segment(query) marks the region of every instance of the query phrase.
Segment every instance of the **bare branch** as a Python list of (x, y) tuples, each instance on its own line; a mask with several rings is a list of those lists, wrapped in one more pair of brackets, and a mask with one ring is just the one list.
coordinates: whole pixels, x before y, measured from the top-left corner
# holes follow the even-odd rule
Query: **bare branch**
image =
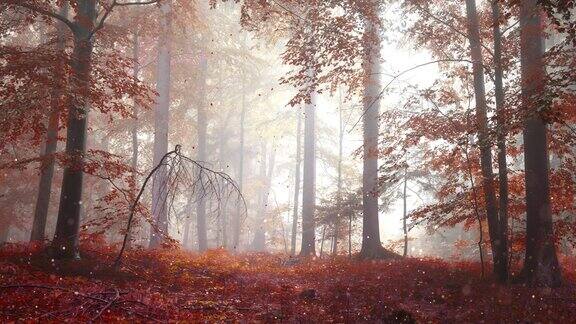
[(44, 9), (26, 2), (16, 1), (10, 4), (24, 8), (36, 13), (58, 20), (65, 24), (72, 32), (76, 32), (77, 28), (72, 21), (69, 20), (65, 17), (57, 13), (47, 9)]

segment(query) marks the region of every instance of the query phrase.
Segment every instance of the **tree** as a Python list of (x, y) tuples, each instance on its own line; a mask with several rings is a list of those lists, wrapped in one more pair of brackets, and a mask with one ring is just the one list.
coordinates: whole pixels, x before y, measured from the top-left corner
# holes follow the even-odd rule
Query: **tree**
[[(60, 113), (63, 98), (62, 93), (62, 89), (53, 89), (51, 96), (51, 111), (49, 115), (48, 126), (43, 154), (43, 159), (41, 165), (41, 174), (38, 189), (37, 199), (34, 212), (34, 216), (31, 233), (30, 241), (43, 241), (45, 238), (46, 225), (52, 187), (52, 182), (55, 165), (55, 159), (54, 155), (57, 147)], [(62, 55), (65, 49), (65, 39), (66, 25), (60, 21), (57, 26), (57, 39), (56, 52)], [(62, 4), (59, 15), (67, 18), (70, 5), (66, 2)], [(55, 87), (63, 87), (62, 79), (60, 79), (60, 84)], [(64, 63), (60, 61), (60, 68)]]
[[(362, 246), (360, 256), (368, 259), (385, 257), (387, 254), (381, 245), (380, 236), (378, 204), (379, 194), (378, 171), (378, 160), (379, 152), (378, 148), (380, 95), (380, 39), (378, 27), (372, 20), (366, 19), (366, 25), (367, 35), (365, 40), (364, 71), (363, 122), (363, 174), (362, 178), (363, 206)], [(378, 9), (373, 14), (377, 15)]]
[(501, 281), (506, 281), (509, 275), (508, 262), (508, 207), (509, 203), (508, 198), (509, 193), (508, 186), (508, 176), (507, 153), (506, 139), (507, 135), (507, 118), (504, 103), (505, 105), (504, 80), (504, 75), (502, 63), (502, 33), (500, 29), (500, 23), (501, 17), (499, 1), (491, 1), (491, 9), (493, 29), (494, 47), (494, 80), (497, 123), (498, 173), (498, 179), (499, 189), (498, 202), (499, 230), (498, 237), (500, 250), (499, 253), (499, 263), (498, 275)]
[[(89, 111), (89, 102), (96, 105), (100, 104), (107, 105), (98, 101), (92, 88), (94, 83), (91, 77), (93, 65), (93, 54), (95, 34), (104, 27), (105, 22), (116, 7), (138, 5), (155, 3), (157, 1), (139, 2), (122, 2), (114, 1), (98, 13), (96, 0), (79, 0), (74, 4), (75, 14), (73, 21), (53, 11), (50, 4), (40, 3), (36, 1), (7, 1), (8, 5), (18, 9), (22, 9), (35, 15), (60, 21), (66, 25), (73, 35), (73, 48), (70, 65), (71, 69), (71, 85), (68, 91), (73, 95), (68, 103), (67, 120), (66, 147), (65, 151), (67, 158), (63, 177), (58, 216), (55, 234), (51, 246), (51, 251), (54, 258), (61, 259), (74, 259), (79, 258), (78, 244), (80, 224), (80, 215), (82, 203), (82, 191), (85, 168), (84, 161), (86, 153), (87, 125), (87, 118)], [(134, 89), (124, 89), (132, 94)]]
[(315, 255), (315, 224), (314, 217), (316, 205), (315, 206), (316, 192), (316, 135), (315, 131), (316, 117), (316, 108), (315, 95), (312, 95), (311, 102), (305, 105), (304, 140), (303, 174), (302, 205), (302, 237), (300, 255), (305, 256)]
[(296, 251), (296, 245), (298, 222), (298, 214), (300, 193), (301, 181), (300, 177), (301, 163), (301, 155), (302, 122), (302, 113), (298, 110), (297, 124), (296, 135), (296, 160), (294, 172), (295, 172), (294, 183), (294, 196), (293, 217), (292, 221), (291, 244), (291, 255), (295, 255)]
[[(172, 4), (171, 0), (166, 0), (161, 3), (160, 8), (162, 14), (161, 19), (161, 30), (158, 42), (158, 55), (157, 78), (156, 90), (158, 94), (157, 104), (155, 110), (153, 166), (159, 165), (162, 158), (168, 151), (168, 137), (170, 102), (171, 72), (171, 44), (172, 22)], [(167, 192), (165, 191), (167, 178), (166, 167), (162, 166), (154, 177), (152, 191), (152, 212), (153, 218), (161, 234), (168, 234), (167, 203)], [(162, 236), (155, 232), (153, 227), (150, 233), (150, 248), (158, 247), (162, 241)]]
[(489, 137), (489, 132), (487, 112), (487, 107), (484, 78), (484, 67), (482, 57), (482, 52), (479, 23), (475, 0), (466, 0), (466, 9), (468, 21), (468, 38), (470, 45), (470, 56), (472, 61), (474, 81), (474, 96), (476, 104), (475, 110), (476, 114), (476, 126), (478, 134), (478, 143), (480, 150), (480, 162), (482, 173), (482, 186), (485, 203), (486, 216), (488, 221), (488, 225), (494, 265), (494, 271), (499, 277), (500, 281), (506, 281), (506, 270), (507, 260), (503, 254), (500, 233), (500, 228), (493, 177), (494, 178), (492, 166), (492, 143)]
[[(197, 104), (198, 147), (197, 158), (200, 161), (206, 161), (207, 155), (206, 149), (207, 137), (207, 122), (208, 124), (206, 108), (206, 79), (208, 64), (206, 54), (207, 53), (203, 52), (200, 55), (199, 63), (200, 79), (200, 87), (199, 91), (200, 95), (200, 100)], [(206, 201), (203, 196), (203, 193), (199, 192), (196, 201), (197, 232), (198, 246), (199, 251), (203, 252), (208, 249), (206, 219)]]
[[(266, 153), (266, 143), (262, 143), (261, 170), (261, 177), (263, 182), (260, 195), (257, 219), (257, 227), (255, 231), (254, 238), (252, 245), (252, 249), (256, 251), (264, 251), (266, 247), (266, 225), (267, 221), (266, 216), (268, 207), (268, 203), (275, 163), (276, 149), (273, 145), (269, 157)], [(265, 161), (268, 158), (268, 162)]]
[(548, 108), (546, 100), (541, 97), (545, 90), (545, 72), (543, 39), (544, 35), (542, 19), (542, 11), (536, 0), (521, 0), (520, 5), (521, 52), (522, 98), (525, 111), (525, 117), (523, 131), (526, 198), (526, 251), (524, 265), (522, 272), (523, 279), (530, 284), (549, 286), (558, 286), (561, 282), (561, 276), (554, 239), (550, 193), (550, 166), (548, 148), (546, 122), (542, 114)]
[[(52, 244), (53, 257), (65, 259), (79, 258), (78, 243), (78, 237), (80, 225), (80, 217), (83, 177), (82, 162), (86, 147), (87, 116), (89, 107), (85, 97), (77, 97), (70, 105), (68, 112), (66, 144), (66, 152), (70, 159), (70, 163), (65, 167), (64, 171), (58, 216), (55, 234)], [(73, 86), (81, 93), (89, 91), (91, 62), (93, 47), (93, 35), (95, 26), (94, 22), (97, 16), (96, 1), (92, 0), (83, 0), (77, 2), (75, 21), (69, 25), (73, 32), (74, 49), (71, 61)]]

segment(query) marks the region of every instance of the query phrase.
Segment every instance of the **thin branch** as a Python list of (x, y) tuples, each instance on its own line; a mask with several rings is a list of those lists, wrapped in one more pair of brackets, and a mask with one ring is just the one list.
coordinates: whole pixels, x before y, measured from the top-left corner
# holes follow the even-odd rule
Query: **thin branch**
[(414, 70), (430, 65), (445, 62), (467, 62), (472, 64), (476, 63), (470, 60), (460, 59), (439, 59), (441, 60), (436, 60), (424, 63), (414, 66), (399, 73), (391, 76), (391, 80), (383, 87), (379, 93), (371, 102), (368, 106), (363, 112), (359, 118), (353, 126), (348, 132), (348, 133), (352, 132), (362, 119), (364, 116), (381, 97), (391, 84), (397, 79), (403, 75)]
[(50, 10), (41, 8), (30, 4), (25, 2), (21, 2), (21, 0), (10, 4), (21, 7), (37, 13), (42, 15), (47, 16), (60, 21), (66, 25), (72, 32), (76, 32), (77, 28), (72, 21), (69, 20), (65, 17), (61, 15)]
[(90, 33), (88, 37), (88, 40), (92, 38), (94, 34), (104, 27), (104, 24), (107, 19), (115, 7), (127, 6), (144, 5), (159, 3), (162, 0), (154, 0), (139, 2), (119, 2), (116, 0), (114, 0), (110, 6), (106, 9), (105, 10), (103, 15), (99, 22), (96, 26)]

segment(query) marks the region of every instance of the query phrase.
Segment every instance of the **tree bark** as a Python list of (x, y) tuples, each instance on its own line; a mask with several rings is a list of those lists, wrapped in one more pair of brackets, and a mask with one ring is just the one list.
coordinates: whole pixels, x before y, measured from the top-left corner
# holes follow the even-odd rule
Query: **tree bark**
[(545, 91), (544, 35), (541, 9), (535, 0), (522, 0), (520, 6), (521, 50), (521, 60), (522, 100), (526, 115), (523, 128), (526, 200), (526, 251), (522, 277), (528, 284), (547, 286), (557, 286), (561, 284), (561, 274), (554, 243), (551, 205), (549, 172), (550, 168), (547, 137), (547, 126), (539, 112), (547, 110), (545, 104), (540, 98)]
[[(206, 151), (207, 139), (207, 125), (206, 98), (205, 100), (206, 92), (207, 62), (206, 54), (203, 51), (200, 55), (200, 61), (199, 65), (200, 71), (200, 101), (198, 105), (197, 119), (198, 135), (198, 147), (197, 156), (198, 160), (203, 162), (206, 161), (207, 155)], [(205, 193), (201, 192), (198, 192), (196, 209), (197, 221), (196, 223), (197, 227), (198, 251), (202, 252), (206, 251), (208, 247), (207, 243), (206, 211), (206, 201), (204, 198)]]
[[(51, 94), (51, 111), (49, 117), (46, 138), (41, 165), (41, 172), (36, 203), (35, 208), (30, 240), (31, 242), (44, 240), (49, 206), (51, 194), (51, 188), (55, 165), (54, 153), (56, 152), (60, 113), (60, 106), (62, 102), (62, 90), (63, 82), (59, 77)], [(62, 23), (58, 23), (57, 28), (57, 41), (56, 50), (58, 54), (63, 54), (65, 49), (65, 38), (66, 26)], [(59, 14), (64, 17), (68, 17), (69, 6), (66, 1), (61, 6)], [(57, 63), (60, 66), (64, 63)]]
[(495, 273), (499, 274), (502, 266), (500, 233), (494, 185), (494, 176), (492, 166), (492, 161), (491, 142), (489, 138), (486, 97), (485, 93), (484, 70), (478, 17), (476, 9), (476, 4), (475, 0), (466, 0), (466, 4), (468, 23), (468, 36), (470, 44), (470, 48), (471, 58), (473, 63), (474, 86), (476, 109), (476, 124), (478, 135), (478, 142), (480, 150), (480, 160), (482, 176), (482, 184), (485, 201), (485, 205), (493, 259)]
[[(153, 166), (160, 164), (162, 158), (168, 151), (168, 139), (170, 96), (171, 74), (171, 44), (172, 22), (172, 7), (171, 0), (161, 2), (160, 8), (162, 13), (161, 22), (161, 31), (158, 42), (158, 56), (157, 79), (156, 89), (158, 96), (155, 112)], [(152, 213), (157, 229), (151, 228), (149, 248), (155, 248), (161, 245), (163, 241), (163, 236), (168, 234), (167, 203), (167, 166), (162, 166), (158, 170), (153, 179), (152, 194)]]
[[(54, 258), (61, 259), (75, 259), (80, 257), (78, 248), (79, 242), (80, 217), (83, 179), (83, 156), (86, 151), (86, 143), (88, 104), (85, 97), (81, 96), (73, 100), (69, 107), (67, 126), (67, 132), (66, 153), (70, 159), (68, 165), (64, 168), (59, 209), (56, 229), (52, 245), (52, 253)], [(75, 18), (74, 45), (71, 62), (72, 74), (71, 79), (77, 93), (84, 94), (89, 92), (91, 63), (93, 47), (93, 39), (91, 35), (97, 13), (95, 0), (77, 1), (77, 14)]]
[(295, 173), (294, 196), (293, 218), (292, 221), (291, 246), (291, 255), (296, 255), (296, 246), (298, 223), (298, 216), (300, 192), (301, 181), (300, 177), (301, 163), (301, 154), (302, 129), (302, 114), (300, 110), (298, 110), (297, 119), (296, 142), (296, 154)]
[(312, 94), (311, 103), (305, 105), (304, 146), (303, 184), (302, 215), (302, 237), (300, 255), (305, 256), (315, 255), (315, 222), (314, 218), (315, 212), (316, 162), (316, 140), (315, 127), (316, 101), (315, 94)]
[(509, 276), (508, 261), (508, 180), (507, 153), (506, 143), (507, 131), (507, 127), (504, 103), (503, 75), (502, 60), (502, 37), (500, 29), (500, 21), (501, 15), (499, 2), (496, 0), (492, 0), (491, 6), (492, 10), (493, 35), (494, 39), (495, 90), (497, 117), (497, 136), (498, 158), (499, 199), (498, 209), (499, 221), (499, 231), (498, 235), (500, 240), (499, 267), (497, 275), (501, 282), (507, 281)]
[(360, 255), (363, 258), (380, 258), (384, 256), (384, 250), (380, 241), (379, 218), (378, 203), (379, 195), (378, 172), (378, 153), (379, 118), (380, 100), (380, 64), (379, 59), (380, 43), (378, 31), (374, 25), (367, 20), (367, 33), (374, 39), (373, 42), (368, 41), (366, 45), (366, 50), (364, 58), (365, 77), (364, 81), (363, 116), (363, 210), (362, 244)]

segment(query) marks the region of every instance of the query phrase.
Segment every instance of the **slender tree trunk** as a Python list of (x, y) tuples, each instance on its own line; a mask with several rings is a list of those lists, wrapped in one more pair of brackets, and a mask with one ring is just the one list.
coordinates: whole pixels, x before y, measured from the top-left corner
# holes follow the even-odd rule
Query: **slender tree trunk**
[[(245, 131), (246, 107), (245, 91), (245, 87), (242, 85), (242, 105), (241, 109), (240, 122), (240, 154), (239, 161), (238, 184), (240, 192), (243, 192), (244, 172)], [(239, 248), (240, 241), (241, 223), (241, 218), (242, 214), (239, 209), (235, 214), (233, 226), (233, 249), (236, 250)]]
[(4, 224), (0, 229), (0, 247), (8, 241), (8, 236), (10, 228), (10, 224)]
[(352, 258), (352, 240), (351, 242), (352, 234), (352, 224), (353, 218), (352, 220), (352, 215), (350, 215), (348, 221), (348, 254), (349, 258)]
[(304, 154), (303, 179), (302, 219), (302, 238), (300, 256), (306, 256), (315, 255), (315, 207), (316, 167), (316, 145), (315, 122), (316, 107), (315, 98), (315, 94), (312, 94), (311, 103), (305, 105)]
[[(132, 121), (132, 143), (132, 154), (131, 165), (134, 170), (138, 170), (139, 145), (138, 136), (138, 132), (139, 126), (138, 119), (139, 109), (138, 104), (135, 100), (133, 110), (134, 108), (134, 117)], [(139, 58), (140, 54), (139, 33), (138, 29), (133, 32), (133, 62), (134, 60), (133, 75), (134, 79), (139, 80), (140, 68)]]
[[(197, 157), (200, 162), (205, 162), (207, 157), (206, 147), (207, 143), (207, 123), (208, 123), (205, 98), (206, 94), (207, 61), (206, 53), (202, 52), (200, 56), (200, 62), (199, 66), (200, 70), (200, 101), (198, 105), (197, 119), (198, 135), (198, 149)], [(207, 237), (206, 216), (206, 201), (204, 197), (205, 193), (203, 192), (199, 192), (197, 198), (196, 212), (197, 218), (197, 228), (198, 248), (200, 252), (206, 251), (208, 247)]]
[(491, 0), (494, 44), (495, 86), (495, 90), (497, 117), (497, 136), (498, 158), (499, 196), (498, 212), (499, 216), (499, 235), (500, 245), (499, 262), (498, 277), (502, 282), (507, 281), (509, 276), (508, 261), (508, 180), (507, 153), (506, 143), (507, 131), (507, 127), (504, 103), (503, 75), (502, 60), (502, 37), (500, 29), (500, 19), (501, 17), (499, 3), (497, 0)]
[[(80, 257), (78, 248), (79, 240), (80, 219), (83, 179), (83, 156), (86, 151), (86, 141), (88, 108), (88, 103), (85, 97), (78, 97), (72, 101), (69, 107), (67, 126), (66, 154), (70, 157), (70, 163), (64, 168), (58, 218), (54, 238), (52, 244), (52, 253), (54, 258), (61, 259), (74, 259)], [(72, 74), (71, 78), (77, 93), (89, 93), (91, 64), (93, 41), (90, 37), (97, 13), (95, 0), (77, 1), (77, 13), (74, 23), (76, 27), (74, 34), (74, 46), (71, 62)]]
[(271, 188), (271, 184), (275, 163), (275, 159), (276, 151), (274, 147), (270, 153), (268, 163), (268, 169), (266, 172), (266, 146), (264, 143), (263, 148), (263, 152), (261, 173), (264, 178), (264, 187), (261, 195), (261, 199), (258, 214), (258, 228), (256, 229), (253, 244), (253, 249), (256, 251), (264, 251), (266, 247), (266, 215), (268, 203), (268, 199)]
[[(134, 189), (132, 193), (132, 199), (136, 198), (138, 191), (138, 177), (137, 173), (138, 167), (139, 143), (138, 138), (138, 131), (139, 127), (138, 120), (138, 115), (139, 111), (138, 102), (134, 99), (133, 106), (133, 114), (131, 136), (132, 155), (131, 160), (131, 166), (134, 171), (133, 173)], [(139, 32), (137, 28), (132, 32), (133, 50), (133, 78), (137, 81), (139, 78), (140, 68), (139, 57), (140, 55)], [(126, 248), (129, 249), (132, 242), (133, 231), (128, 231), (126, 235), (128, 235), (126, 242)]]
[[(161, 22), (161, 31), (158, 43), (157, 91), (158, 97), (155, 112), (153, 165), (155, 166), (159, 164), (162, 158), (168, 151), (168, 137), (170, 98), (171, 75), (171, 44), (172, 22), (172, 7), (171, 0), (161, 2), (160, 8), (162, 13)], [(163, 235), (168, 235), (167, 202), (167, 166), (162, 166), (158, 170), (153, 179), (152, 196), (152, 213), (158, 232), (153, 228), (151, 229), (150, 244), (150, 248), (157, 248), (163, 241)]]
[[(364, 258), (380, 258), (384, 256), (384, 250), (380, 241), (379, 218), (378, 203), (379, 195), (378, 172), (378, 138), (379, 132), (380, 84), (380, 63), (379, 61), (380, 41), (378, 40), (373, 43), (367, 43), (367, 47), (364, 59), (365, 75), (365, 85), (363, 102), (364, 106), (363, 121), (363, 213), (363, 221), (362, 244), (360, 255)], [(378, 30), (367, 20), (367, 32), (375, 39), (379, 39)]]
[(557, 286), (561, 284), (561, 274), (554, 243), (551, 205), (549, 172), (550, 168), (547, 137), (547, 126), (540, 113), (547, 108), (539, 96), (544, 96), (545, 88), (544, 35), (541, 9), (535, 0), (522, 0), (520, 7), (522, 99), (526, 114), (523, 131), (525, 170), (526, 200), (526, 253), (522, 274), (525, 281), (530, 284), (548, 286)]
[(478, 133), (478, 139), (480, 151), (480, 160), (482, 175), (482, 184), (485, 201), (485, 205), (487, 217), (495, 273), (500, 274), (502, 266), (500, 254), (501, 248), (498, 214), (494, 184), (494, 176), (492, 166), (492, 161), (491, 142), (489, 138), (486, 97), (485, 93), (484, 72), (478, 17), (475, 0), (466, 0), (466, 4), (468, 23), (468, 36), (470, 44), (471, 57), (473, 62), (474, 85), (476, 108), (476, 125)]
[(191, 216), (192, 209), (193, 203), (192, 205), (193, 200), (189, 199), (187, 204), (185, 208), (186, 208), (186, 218), (184, 226), (184, 231), (183, 236), (182, 245), (185, 249), (189, 248), (190, 244), (189, 245), (190, 237), (190, 230), (192, 217)]
[[(337, 173), (338, 171), (337, 180), (337, 197), (338, 211), (342, 210), (341, 209), (342, 201), (342, 175), (343, 153), (344, 127), (344, 126), (342, 101), (340, 97), (339, 116), (339, 149), (338, 162)], [(340, 231), (340, 217), (337, 217), (335, 221), (334, 227), (332, 251), (333, 256), (337, 254), (338, 244), (338, 239)]]
[(404, 242), (403, 257), (407, 257), (408, 253), (408, 241), (407, 220), (407, 183), (408, 181), (407, 176), (405, 173), (403, 188), (403, 226)]
[[(59, 125), (60, 112), (62, 101), (62, 91), (63, 81), (59, 78), (51, 94), (51, 111), (49, 116), (47, 134), (41, 165), (41, 172), (35, 209), (30, 241), (43, 241), (45, 237), (46, 224), (51, 194), (51, 188), (55, 165), (54, 154), (57, 148), (57, 140)], [(65, 44), (65, 37), (66, 27), (63, 23), (59, 23), (57, 29), (57, 42), (56, 51), (61, 54), (64, 54)], [(68, 17), (69, 5), (65, 1), (60, 8), (60, 15), (64, 17)]]
[[(220, 202), (217, 209), (221, 235), (221, 244), (223, 248), (228, 248), (228, 236), (227, 227), (228, 223), (227, 218), (227, 212), (226, 208), (228, 204), (227, 205), (226, 197), (222, 197), (222, 201)], [(229, 120), (232, 114), (230, 112), (223, 121), (220, 127), (219, 136), (218, 143), (219, 141), (219, 146), (218, 150), (219, 154), (219, 162), (220, 168), (223, 172), (226, 168), (225, 157), (226, 131), (226, 128), (229, 122)]]
[(294, 196), (293, 218), (292, 221), (291, 246), (291, 255), (295, 255), (296, 253), (297, 227), (298, 229), (298, 216), (300, 191), (301, 181), (300, 177), (301, 161), (301, 155), (302, 127), (302, 114), (300, 110), (298, 110), (297, 128), (296, 139), (296, 154), (295, 173)]
[(326, 231), (326, 225), (324, 225), (322, 231), (321, 241), (320, 248), (320, 258), (324, 257), (323, 256), (324, 250), (324, 246)]

